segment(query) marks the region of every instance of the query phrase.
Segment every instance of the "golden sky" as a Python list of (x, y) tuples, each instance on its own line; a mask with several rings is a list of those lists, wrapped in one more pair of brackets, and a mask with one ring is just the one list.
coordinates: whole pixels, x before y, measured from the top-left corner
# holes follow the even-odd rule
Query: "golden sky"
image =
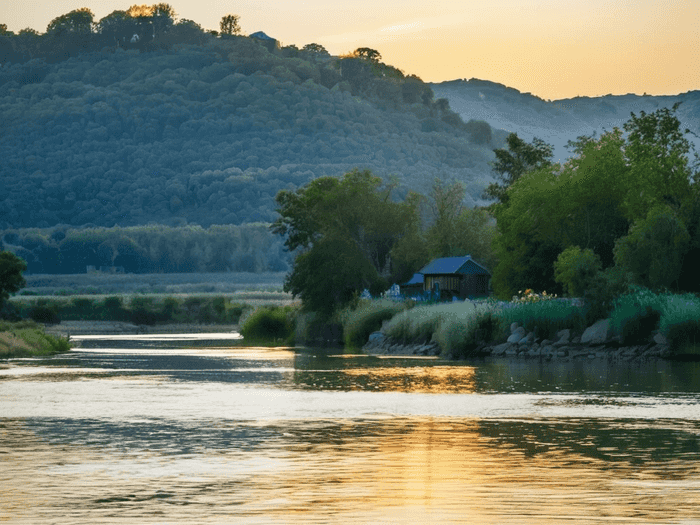
[[(179, 0), (170, 2), (180, 17), (193, 20), (207, 29), (217, 29), (220, 18), (229, 13), (239, 14), (244, 34), (262, 31), (288, 45), (322, 44), (333, 54), (341, 54), (363, 46), (379, 50), (385, 62), (431, 82), (464, 78), (477, 78), (497, 82), (548, 99), (632, 93), (673, 94), (700, 89), (700, 0), (422, 0), (357, 0), (341, 3), (330, 0), (239, 0), (229, 4), (216, 0)], [(79, 7), (90, 7), (98, 20), (115, 9), (126, 9), (135, 2), (112, 0), (1, 0), (0, 21), (16, 32), (28, 26), (43, 33), (52, 19)]]

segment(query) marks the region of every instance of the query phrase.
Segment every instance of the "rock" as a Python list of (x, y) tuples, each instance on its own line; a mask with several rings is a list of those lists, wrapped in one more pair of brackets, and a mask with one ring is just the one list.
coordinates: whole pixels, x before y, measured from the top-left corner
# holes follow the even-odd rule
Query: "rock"
[(535, 338), (534, 332), (530, 332), (524, 337), (518, 341), (518, 344), (530, 344), (534, 342)]
[(668, 343), (666, 337), (659, 333), (656, 333), (653, 338), (653, 340), (656, 344), (661, 345), (667, 345)]
[(517, 322), (513, 322), (510, 327), (510, 331), (512, 335), (516, 330), (517, 330), (519, 326)]
[(559, 331), (558, 331), (556, 335), (556, 341), (559, 342), (564, 341), (568, 342), (570, 338), (570, 329), (564, 329)]
[(512, 347), (512, 344), (507, 342), (494, 346), (492, 349), (491, 353), (495, 356), (500, 356), (505, 355), (506, 351)]
[(505, 355), (510, 356), (517, 356), (518, 352), (519, 351), (515, 348), (511, 346), (510, 348), (506, 349), (505, 354)]
[(580, 342), (584, 344), (604, 344), (609, 339), (610, 325), (610, 320), (608, 319), (598, 321), (586, 329), (582, 335)]
[(517, 343), (527, 335), (526, 331), (523, 327), (519, 327), (508, 337), (507, 342), (510, 343)]

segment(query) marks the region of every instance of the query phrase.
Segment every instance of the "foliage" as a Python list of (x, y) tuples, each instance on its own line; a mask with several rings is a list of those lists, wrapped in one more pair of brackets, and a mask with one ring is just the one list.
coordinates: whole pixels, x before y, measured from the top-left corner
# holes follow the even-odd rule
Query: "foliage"
[(514, 304), (533, 303), (552, 300), (557, 298), (557, 295), (547, 294), (546, 290), (541, 293), (534, 292), (532, 289), (527, 289), (524, 291), (519, 291), (517, 296), (515, 294), (510, 302)]
[(587, 325), (590, 325), (599, 320), (607, 318), (613, 310), (615, 306), (615, 300), (620, 296), (628, 292), (631, 283), (629, 274), (619, 267), (611, 267), (595, 275), (590, 282), (584, 293), (585, 316)]
[(220, 33), (223, 35), (237, 35), (241, 33), (240, 20), (240, 16), (233, 14), (228, 14), (221, 18), (220, 25)]
[[(404, 188), (424, 191), (435, 174), (466, 181), (486, 170), (490, 153), (459, 118), (451, 124), (439, 117), (450, 110), (435, 106), (430, 85), (380, 62), (353, 58), (368, 68), (358, 81), (317, 43), (289, 56), (281, 50), (270, 51), (254, 39), (236, 35), (217, 39), (190, 20), (174, 21), (174, 11), (147, 5), (126, 11), (115, 11), (97, 22), (86, 46), (63, 45), (65, 37), (25, 33), (0, 37), (12, 50), (0, 72), (0, 109), (5, 133), (0, 138), (0, 153), (5, 161), (1, 175), (0, 227), (71, 225), (126, 226), (153, 222), (170, 225), (223, 223), (232, 224), (274, 221), (274, 197), (281, 189), (295, 189), (317, 177), (336, 176), (361, 165), (385, 177), (397, 173)], [(470, 188), (470, 202), (479, 197), (479, 183)], [(134, 34), (141, 36), (138, 42), (130, 43)]]
[(275, 233), (285, 236), (285, 244), (290, 251), (301, 250), (285, 283), (285, 290), (301, 298), (306, 310), (330, 313), (347, 303), (365, 287), (375, 294), (388, 286), (382, 275), (388, 272), (391, 251), (401, 238), (418, 227), (417, 198), (409, 194), (402, 203), (390, 200), (392, 187), (382, 187), (382, 181), (367, 171), (352, 170), (341, 179), (330, 177), (318, 178), (296, 192), (282, 191), (277, 195), (280, 217), (270, 228)]
[(22, 274), (27, 268), (26, 262), (9, 251), (0, 251), (0, 309), (11, 294), (15, 293), (25, 286), (26, 282)]
[(61, 320), (58, 312), (59, 310), (58, 305), (52, 301), (39, 300), (29, 310), (27, 313), (28, 318), (38, 323), (49, 324), (58, 324)]
[(87, 265), (108, 270), (118, 266), (128, 273), (230, 272), (234, 271), (261, 272), (286, 270), (292, 261), (290, 255), (284, 251), (282, 240), (271, 234), (265, 224), (247, 224), (242, 226), (226, 225), (214, 225), (207, 228), (196, 226), (169, 227), (152, 225), (139, 227), (87, 228), (11, 229), (0, 232), (0, 238), (9, 250), (26, 258), (29, 271), (33, 273), (85, 273)]
[(555, 280), (563, 285), (570, 297), (582, 297), (594, 276), (602, 269), (600, 259), (592, 250), (588, 249), (581, 250), (579, 246), (570, 246), (561, 253), (554, 264), (555, 276)]
[(553, 148), (540, 139), (534, 138), (530, 145), (515, 134), (511, 133), (506, 140), (507, 147), (494, 150), (496, 157), (492, 167), (500, 183), (491, 183), (484, 192), (484, 198), (496, 199), (501, 203), (506, 203), (508, 198), (506, 190), (528, 171), (541, 169), (550, 165), (553, 154)]
[(286, 344), (293, 344), (295, 309), (288, 307), (271, 307), (267, 308), (260, 308), (247, 317), (241, 328), (240, 332), (244, 339), (254, 342), (262, 341), (271, 342), (283, 342)]
[[(589, 249), (599, 256), (602, 268), (621, 265), (624, 272), (629, 271), (638, 283), (658, 287), (669, 286), (681, 278), (682, 262), (690, 244), (686, 223), (697, 209), (688, 157), (689, 144), (678, 128), (679, 123), (673, 114), (674, 108), (632, 118), (625, 126), (627, 138), (617, 129), (603, 134), (600, 138), (584, 137), (573, 143), (575, 156), (562, 165), (549, 165), (525, 172), (504, 191), (507, 198), (493, 208), (499, 232), (493, 244), (500, 264), (494, 271), (493, 288), (503, 299), (524, 286), (549, 289), (554, 286), (554, 262), (562, 251), (573, 245)], [(668, 259), (669, 271), (662, 271)], [(648, 154), (648, 150), (654, 152), (653, 160)]]
[(657, 205), (649, 211), (644, 219), (639, 220), (631, 227), (628, 235), (618, 240), (615, 247), (615, 258), (616, 264), (628, 270), (637, 284), (655, 289), (670, 288), (679, 278), (683, 263), (684, 256), (688, 249), (690, 238), (685, 226), (672, 210), (666, 205)]
[(383, 322), (392, 318), (398, 313), (402, 311), (406, 308), (406, 304), (385, 299), (381, 300), (361, 300), (356, 307), (349, 307), (339, 314), (342, 321), (345, 346), (349, 348), (360, 348), (367, 342), (370, 334), (380, 329)]
[(558, 330), (567, 329), (582, 331), (586, 325), (583, 310), (578, 303), (565, 299), (550, 299), (552, 300), (529, 302), (514, 302), (502, 307), (497, 310), (499, 318), (503, 321), (504, 326), (510, 326), (514, 321), (529, 331), (533, 331), (539, 339), (553, 339)]

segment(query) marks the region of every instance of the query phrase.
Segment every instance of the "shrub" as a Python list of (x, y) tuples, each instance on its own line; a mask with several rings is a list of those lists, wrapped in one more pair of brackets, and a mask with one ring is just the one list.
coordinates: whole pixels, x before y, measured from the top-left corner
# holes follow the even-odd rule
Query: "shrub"
[(155, 325), (158, 320), (158, 315), (153, 308), (153, 299), (149, 297), (134, 296), (131, 300), (129, 306), (130, 311), (129, 316), (131, 322), (138, 325)]
[(50, 303), (43, 301), (41, 301), (31, 307), (28, 313), (29, 318), (36, 322), (46, 324), (58, 324), (61, 320), (58, 314), (58, 305), (52, 302)]
[(611, 324), (611, 329), (621, 337), (622, 344), (642, 344), (648, 342), (653, 331), (658, 328), (662, 314), (664, 299), (645, 288), (633, 286), (630, 292), (622, 295), (614, 301), (614, 308), (610, 314)]
[(363, 346), (367, 341), (371, 333), (377, 331), (381, 328), (383, 322), (390, 319), (406, 308), (405, 304), (384, 299), (385, 300), (362, 300), (355, 309), (348, 309), (341, 313), (345, 345), (350, 348), (357, 348)]
[(247, 317), (240, 331), (241, 335), (246, 339), (254, 341), (277, 342), (281, 342), (292, 343), (294, 331), (294, 323), (293, 319), (295, 310), (291, 307), (273, 307), (260, 308)]
[(700, 319), (690, 319), (670, 325), (666, 336), (672, 353), (677, 356), (693, 354), (700, 356)]
[(585, 321), (588, 326), (599, 320), (607, 318), (613, 310), (615, 306), (615, 299), (620, 296), (628, 292), (631, 282), (629, 274), (624, 270), (618, 267), (613, 267), (598, 273), (592, 278), (588, 288), (584, 293), (585, 315)]
[(180, 304), (178, 300), (172, 297), (167, 297), (163, 299), (160, 309), (161, 317), (162, 321), (173, 321), (180, 307)]
[(91, 299), (75, 297), (62, 309), (63, 318), (67, 319), (88, 320), (92, 320), (98, 318), (98, 313), (95, 302)]
[(129, 315), (123, 304), (122, 298), (117, 296), (109, 296), (104, 299), (98, 308), (101, 310), (101, 318), (104, 320), (123, 321), (128, 319)]

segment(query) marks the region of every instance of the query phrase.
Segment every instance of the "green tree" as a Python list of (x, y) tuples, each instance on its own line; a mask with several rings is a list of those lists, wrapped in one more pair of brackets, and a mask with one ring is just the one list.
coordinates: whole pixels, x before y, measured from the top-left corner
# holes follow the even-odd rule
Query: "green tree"
[(675, 114), (680, 104), (676, 103), (672, 108), (662, 108), (652, 113), (641, 112), (639, 116), (632, 113), (631, 118), (623, 127), (628, 134), (624, 150), (625, 157), (630, 167), (628, 174), (629, 191), (625, 199), (624, 208), (627, 217), (631, 222), (644, 218), (649, 210), (659, 204), (665, 204), (677, 212), (685, 220), (692, 205), (693, 192), (691, 191), (694, 175), (691, 170), (688, 156), (692, 146), (681, 129), (680, 122)]
[(220, 22), (220, 35), (238, 35), (241, 33), (240, 20), (240, 16), (233, 14), (228, 14), (223, 16)]
[(15, 293), (25, 286), (26, 282), (22, 274), (27, 268), (26, 262), (9, 251), (2, 251), (0, 254), (0, 309), (2, 309), (4, 302), (8, 299), (10, 294)]
[(510, 133), (506, 140), (507, 148), (493, 150), (496, 157), (492, 167), (497, 179), (501, 182), (491, 183), (484, 192), (484, 198), (495, 199), (501, 203), (506, 203), (508, 199), (506, 189), (511, 186), (526, 172), (550, 166), (553, 155), (553, 147), (540, 139), (534, 138), (531, 145), (520, 138), (514, 133)]
[(555, 280), (563, 285), (569, 296), (574, 297), (582, 297), (596, 275), (602, 268), (600, 259), (592, 250), (588, 249), (583, 250), (577, 246), (570, 246), (561, 253), (554, 264), (555, 276)]
[(671, 288), (677, 281), (680, 275), (684, 257), (689, 247), (690, 238), (685, 226), (672, 209), (667, 205), (659, 204), (649, 211), (645, 218), (635, 222), (627, 236), (620, 239), (615, 246), (615, 263), (631, 273), (635, 283), (653, 289)]
[[(383, 186), (381, 180), (367, 171), (352, 170), (340, 179), (322, 176), (296, 191), (282, 190), (276, 196), (280, 218), (271, 225), (272, 232), (285, 236), (285, 244), (290, 251), (299, 250), (293, 269), (286, 282), (285, 289), (300, 297), (306, 309), (329, 313), (328, 304), (333, 304), (334, 308), (350, 300), (353, 294), (367, 287), (378, 289), (387, 284), (386, 278), (391, 277), (391, 251), (403, 237), (417, 230), (419, 197), (410, 193), (403, 202), (392, 202), (391, 197), (392, 185)], [(325, 304), (323, 310), (317, 310), (319, 304)]]

